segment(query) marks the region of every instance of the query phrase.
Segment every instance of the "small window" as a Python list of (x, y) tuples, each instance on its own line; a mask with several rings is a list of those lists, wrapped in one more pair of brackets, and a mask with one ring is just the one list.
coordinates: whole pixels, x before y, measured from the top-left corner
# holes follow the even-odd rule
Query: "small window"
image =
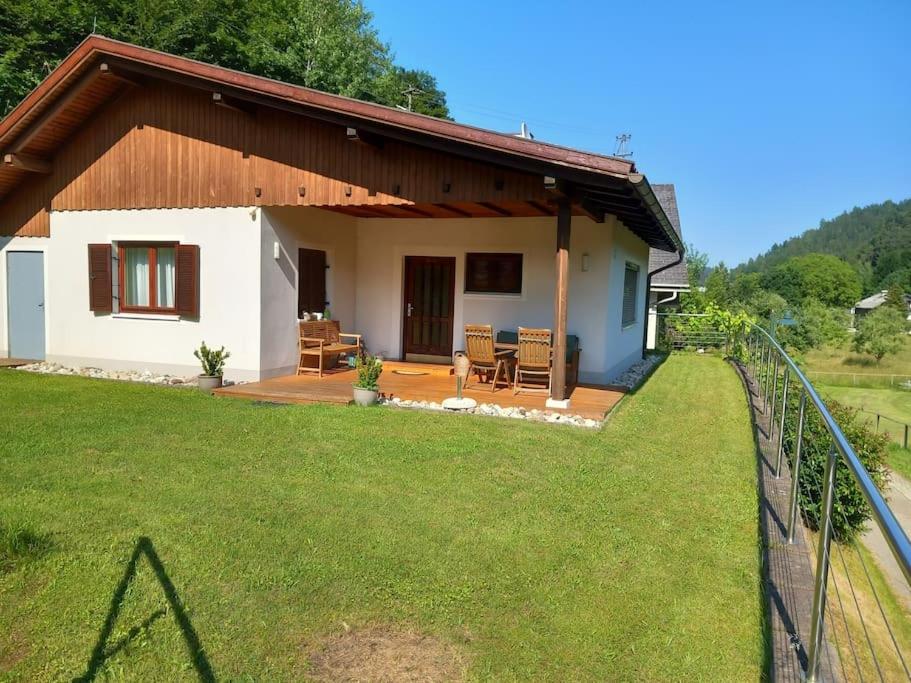
[(120, 243), (118, 248), (119, 256), (119, 278), (120, 310), (127, 312), (158, 312), (173, 313), (176, 309), (176, 244), (152, 244)]
[(639, 268), (636, 264), (626, 263), (624, 278), (623, 293), (622, 316), (622, 326), (625, 327), (632, 325), (637, 321), (637, 312), (638, 304), (637, 300), (638, 290)]
[(465, 293), (522, 294), (522, 279), (523, 255), (515, 253), (466, 253)]

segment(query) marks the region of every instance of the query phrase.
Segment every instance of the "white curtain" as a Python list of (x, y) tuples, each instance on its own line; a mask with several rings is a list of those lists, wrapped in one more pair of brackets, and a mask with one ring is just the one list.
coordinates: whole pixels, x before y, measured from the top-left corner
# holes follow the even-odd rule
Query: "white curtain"
[(167, 308), (173, 308), (175, 304), (175, 266), (176, 250), (171, 247), (162, 247), (157, 250), (157, 290), (156, 295), (158, 307)]
[(125, 276), (126, 302), (127, 306), (149, 306), (149, 266), (148, 249), (144, 247), (126, 247), (125, 252), (125, 261), (124, 270)]

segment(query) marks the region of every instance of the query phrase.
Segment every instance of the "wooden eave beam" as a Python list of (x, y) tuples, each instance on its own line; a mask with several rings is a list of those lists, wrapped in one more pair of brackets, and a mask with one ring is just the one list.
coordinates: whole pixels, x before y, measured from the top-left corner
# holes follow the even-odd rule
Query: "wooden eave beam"
[(409, 212), (422, 217), (428, 218), (432, 218), (435, 216), (433, 214), (424, 210), (411, 205), (399, 204), (394, 206), (398, 209)]
[(575, 205), (581, 212), (593, 221), (597, 223), (603, 223), (605, 219), (605, 212), (604, 208), (598, 206), (587, 200), (583, 200), (575, 204)]
[(256, 105), (246, 101), (240, 100), (220, 92), (212, 92), (212, 101), (217, 106), (249, 116), (255, 116), (256, 110)]
[(99, 69), (100, 74), (105, 78), (112, 80), (134, 87), (139, 87), (144, 85), (142, 78), (128, 74), (118, 69), (112, 67), (105, 62), (100, 64)]
[(50, 174), (52, 171), (52, 164), (48, 161), (31, 155), (20, 153), (8, 153), (3, 155), (3, 166), (14, 168), (24, 171), (43, 174)]
[(63, 95), (52, 104), (37, 118), (16, 136), (11, 152), (15, 154), (20, 152), (29, 145), (45, 126), (82, 94), (85, 89), (99, 77), (101, 71), (91, 67), (87, 72), (78, 78), (66, 91)]
[(472, 214), (470, 212), (451, 205), (443, 203), (436, 204), (436, 206), (441, 209), (461, 217), (472, 217)]
[(528, 205), (539, 213), (544, 216), (550, 216), (554, 215), (554, 212), (544, 205), (536, 201), (530, 200), (526, 202)]
[(353, 127), (346, 127), (346, 136), (349, 141), (361, 143), (379, 149), (383, 148), (384, 142), (382, 137), (367, 131)]
[(487, 210), (504, 217), (511, 217), (514, 215), (508, 209), (499, 206), (494, 203), (490, 202), (477, 202), (477, 204)]

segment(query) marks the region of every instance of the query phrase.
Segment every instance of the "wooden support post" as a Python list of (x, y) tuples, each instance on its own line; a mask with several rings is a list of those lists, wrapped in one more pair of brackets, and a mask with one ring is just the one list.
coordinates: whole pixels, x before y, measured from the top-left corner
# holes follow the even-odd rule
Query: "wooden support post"
[(569, 276), (569, 253), (571, 222), (571, 204), (568, 198), (558, 200), (557, 213), (557, 234), (555, 260), (554, 335), (551, 398), (555, 401), (563, 401), (567, 399), (566, 386), (566, 343)]

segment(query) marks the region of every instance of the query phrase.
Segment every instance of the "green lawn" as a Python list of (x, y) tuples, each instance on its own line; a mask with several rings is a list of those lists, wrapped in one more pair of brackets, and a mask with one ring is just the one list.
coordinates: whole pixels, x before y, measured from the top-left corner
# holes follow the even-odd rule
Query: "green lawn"
[[(833, 385), (888, 387), (890, 382), (897, 383), (911, 378), (911, 339), (907, 339), (899, 353), (884, 357), (878, 364), (873, 357), (854, 353), (847, 349), (827, 348), (808, 350), (803, 359), (804, 368), (809, 371), (809, 378), (815, 383)], [(895, 375), (894, 379), (888, 375)]]
[(879, 431), (889, 433), (894, 445), (890, 448), (889, 463), (894, 470), (911, 480), (911, 451), (901, 448), (904, 436), (903, 424), (911, 424), (911, 391), (891, 389), (860, 388), (839, 386), (819, 385), (819, 389), (822, 395), (863, 411), (858, 414), (858, 419), (875, 429), (877, 413), (883, 416), (880, 420)]
[[(754, 445), (741, 382), (720, 358), (674, 354), (641, 390), (623, 401), (602, 432), (478, 417), (324, 406), (267, 407), (175, 389), (0, 370), (0, 541), (26, 528), (35, 543), (0, 543), (0, 680), (62, 680), (92, 672), (120, 680), (195, 680), (199, 672), (224, 680), (298, 680), (308, 675), (312, 654), (350, 632), (427, 634), (420, 647), (459, 659), (467, 680), (758, 680), (765, 660), (761, 612)], [(141, 536), (143, 541), (134, 576), (123, 576)]]

